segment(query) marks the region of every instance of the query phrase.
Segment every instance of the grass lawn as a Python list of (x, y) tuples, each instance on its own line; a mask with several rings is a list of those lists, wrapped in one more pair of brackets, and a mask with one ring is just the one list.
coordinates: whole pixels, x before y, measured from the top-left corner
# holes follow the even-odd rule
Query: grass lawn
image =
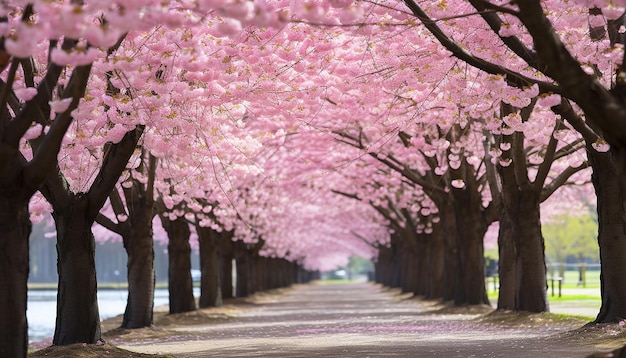
[[(570, 271), (565, 271), (561, 283), (561, 295), (559, 298), (558, 280), (553, 281), (548, 273), (548, 288), (547, 292), (549, 301), (554, 302), (581, 301), (590, 301), (597, 302), (601, 301), (599, 271), (586, 270), (584, 286), (579, 283), (579, 271), (568, 270)], [(494, 288), (498, 286), (497, 277), (494, 286), (494, 277), (490, 277), (486, 281), (489, 300), (498, 298), (498, 291)], [(554, 297), (552, 294), (552, 285), (554, 282)]]

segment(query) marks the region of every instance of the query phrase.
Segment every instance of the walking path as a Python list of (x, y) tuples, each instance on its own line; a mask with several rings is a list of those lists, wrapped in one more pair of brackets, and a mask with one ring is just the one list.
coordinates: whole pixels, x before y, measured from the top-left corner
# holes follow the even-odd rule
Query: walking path
[(599, 349), (567, 332), (580, 327), (585, 321), (561, 321), (539, 316), (521, 318), (517, 315), (503, 317), (485, 316), (488, 308), (446, 308), (422, 301), (367, 283), (348, 284), (322, 284), (300, 285), (284, 294), (269, 296), (259, 302), (229, 311), (204, 311), (204, 322), (194, 325), (168, 326), (166, 335), (157, 339), (148, 337), (132, 339), (128, 337), (107, 338), (109, 342), (132, 351), (147, 353), (167, 353), (179, 357), (548, 357), (583, 357)]

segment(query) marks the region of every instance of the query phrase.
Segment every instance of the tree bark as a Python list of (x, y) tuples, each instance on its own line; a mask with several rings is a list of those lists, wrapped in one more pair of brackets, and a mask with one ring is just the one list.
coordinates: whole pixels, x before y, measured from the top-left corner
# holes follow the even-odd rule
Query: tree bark
[(151, 200), (146, 201), (146, 193), (139, 188), (142, 184), (136, 182), (131, 189), (127, 189), (126, 202), (129, 210), (128, 225), (122, 236), (124, 245), (128, 258), (127, 268), (128, 290), (127, 302), (122, 324), (122, 327), (132, 329), (136, 328), (149, 327), (153, 324), (154, 292), (155, 288), (155, 277), (152, 221), (153, 213)]
[(392, 278), (393, 274), (393, 266), (394, 256), (392, 248), (390, 244), (389, 246), (380, 246), (378, 250), (378, 254), (375, 269), (376, 267), (376, 281), (381, 284), (385, 286), (392, 287), (393, 282)]
[(484, 251), (483, 241), (486, 230), (486, 226), (480, 210), (480, 204), (476, 205), (476, 198), (470, 196), (474, 193), (468, 193), (469, 189), (450, 190), (457, 193), (454, 199), (454, 207), (457, 225), (455, 234), (457, 249), (457, 281), (454, 300), (455, 305), (476, 304), (489, 304), (485, 284), (485, 274)]
[(250, 259), (246, 252), (245, 243), (238, 241), (234, 243), (234, 254), (236, 262), (236, 270), (237, 274), (236, 279), (236, 297), (246, 297), (252, 294), (250, 287)]
[(599, 230), (598, 239), (600, 250), (601, 272), (601, 286), (602, 302), (600, 310), (594, 322), (599, 323), (606, 323), (617, 322), (626, 318), (626, 277), (623, 273), (624, 256), (626, 258), (626, 223), (624, 219), (625, 212), (624, 203), (625, 197), (620, 182), (620, 172), (615, 167), (620, 164), (614, 162), (609, 153), (600, 153), (593, 151), (588, 151), (588, 156), (593, 168), (592, 181), (596, 192)]
[(232, 232), (225, 233), (223, 238), (220, 242), (219, 250), (220, 254), (220, 271), (221, 291), (223, 299), (234, 298), (233, 285), (233, 279), (232, 272), (233, 268), (232, 263), (234, 258), (233, 251)]
[(28, 204), (28, 199), (20, 196), (20, 191), (0, 191), (0, 318), (0, 357), (27, 357), (28, 333), (26, 314), (27, 292), (27, 284), (29, 269), (29, 237), (32, 227), (29, 215)]
[(85, 343), (94, 344), (101, 340), (100, 321), (97, 298), (97, 286), (95, 262), (95, 240), (91, 230), (93, 220), (88, 217), (88, 203), (87, 196), (81, 194), (73, 195), (69, 205), (62, 208), (55, 208), (52, 214), (55, 221), (57, 233), (57, 246), (58, 262), (57, 266), (59, 277), (57, 301), (57, 310), (56, 327), (53, 340), (53, 345), (67, 345), (77, 343)]
[(440, 242), (444, 253), (442, 266), (441, 293), (441, 297), (443, 301), (450, 301), (455, 299), (456, 287), (456, 276), (459, 269), (457, 258), (457, 244), (455, 236), (456, 234), (456, 217), (454, 214), (454, 210), (449, 199), (445, 199), (437, 198), (436, 204), (439, 210), (440, 221), (439, 224), (440, 229), (433, 230), (434, 239)]
[(430, 250), (431, 250), (429, 237), (430, 236), (422, 233), (417, 235), (416, 239), (417, 245), (416, 244), (415, 262), (416, 280), (415, 285), (414, 294), (420, 296), (426, 296), (427, 294), (431, 276), (433, 272), (429, 258), (431, 254)]
[(497, 307), (500, 310), (515, 310), (516, 278), (516, 255), (513, 228), (508, 216), (503, 209), (501, 212), (499, 223), (498, 243), (499, 261), (498, 265), (499, 285)]
[[(483, 239), (487, 229), (487, 223), (483, 213), (482, 197), (478, 181), (477, 174), (472, 166), (463, 160), (459, 168), (450, 170), (448, 179), (450, 188), (449, 195), (455, 224), (453, 234), (455, 241), (457, 263), (456, 272), (456, 280), (454, 298), (455, 305), (466, 305), (489, 304), (485, 284), (485, 265)], [(463, 179), (464, 187), (458, 188), (451, 184), (453, 180)], [(452, 131), (448, 136), (454, 139), (456, 134)]]
[(197, 234), (198, 233), (200, 256), (201, 280), (199, 306), (201, 308), (221, 306), (223, 304), (222, 297), (220, 277), (220, 261), (218, 249), (221, 234), (210, 228), (196, 225)]
[(398, 250), (397, 259), (399, 263), (398, 278), (398, 283), (403, 292), (408, 292), (415, 293), (417, 290), (417, 284), (418, 280), (416, 262), (416, 251), (405, 241), (409, 239), (405, 237), (401, 237), (402, 242), (397, 243), (399, 248)]
[[(544, 252), (544, 241), (541, 231), (539, 200), (539, 194), (531, 191), (521, 191), (517, 198), (517, 203), (509, 215), (509, 219), (512, 223), (515, 245), (515, 309), (519, 311), (538, 312), (547, 312), (549, 308), (546, 292), (546, 270)], [(505, 206), (508, 206), (505, 199)]]
[(424, 297), (427, 299), (443, 298), (445, 255), (445, 247), (444, 240), (436, 233), (441, 230), (438, 224), (433, 224), (433, 234), (428, 238), (429, 244), (428, 257), (427, 257), (429, 268), (428, 286)]
[(233, 243), (234, 254), (236, 262), (237, 274), (237, 278), (236, 287), (237, 297), (245, 297), (251, 295), (259, 290), (260, 286), (260, 275), (259, 270), (261, 269), (258, 251), (264, 246), (264, 242), (261, 238), (256, 244), (247, 244), (241, 241), (237, 241)]
[(169, 314), (188, 312), (196, 310), (196, 305), (193, 293), (193, 285), (191, 275), (191, 259), (190, 261), (191, 248), (189, 243), (190, 233), (190, 229), (188, 224), (183, 217), (172, 221), (165, 216), (161, 216), (162, 224), (168, 235), (169, 240), (168, 247), (169, 269), (168, 285), (170, 305), (169, 306)]
[(391, 254), (390, 269), (388, 272), (389, 277), (386, 279), (389, 283), (388, 287), (397, 288), (401, 287), (400, 282), (400, 266), (401, 262), (400, 258), (399, 242), (401, 240), (396, 232), (391, 235)]

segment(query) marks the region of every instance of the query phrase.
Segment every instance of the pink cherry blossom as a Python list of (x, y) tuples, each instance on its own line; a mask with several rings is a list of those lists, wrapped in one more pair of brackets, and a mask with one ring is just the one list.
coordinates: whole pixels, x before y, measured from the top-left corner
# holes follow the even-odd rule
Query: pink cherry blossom
[(52, 110), (53, 111), (57, 113), (61, 113), (67, 110), (69, 107), (73, 99), (71, 98), (65, 98), (58, 100), (49, 102), (50, 106)]

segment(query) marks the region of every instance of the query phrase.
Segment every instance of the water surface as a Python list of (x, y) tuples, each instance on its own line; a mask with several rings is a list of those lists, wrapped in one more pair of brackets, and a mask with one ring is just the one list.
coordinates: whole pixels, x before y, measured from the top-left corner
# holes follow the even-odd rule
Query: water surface
[[(29, 342), (33, 342), (51, 338), (53, 336), (56, 317), (56, 306), (57, 290), (29, 290), (28, 295), (27, 318), (29, 327)], [(121, 314), (125, 311), (127, 297), (128, 293), (127, 290), (98, 290), (98, 295), (99, 311), (101, 320), (113, 317)], [(168, 289), (157, 289), (155, 292), (154, 305), (155, 307), (168, 304)]]

